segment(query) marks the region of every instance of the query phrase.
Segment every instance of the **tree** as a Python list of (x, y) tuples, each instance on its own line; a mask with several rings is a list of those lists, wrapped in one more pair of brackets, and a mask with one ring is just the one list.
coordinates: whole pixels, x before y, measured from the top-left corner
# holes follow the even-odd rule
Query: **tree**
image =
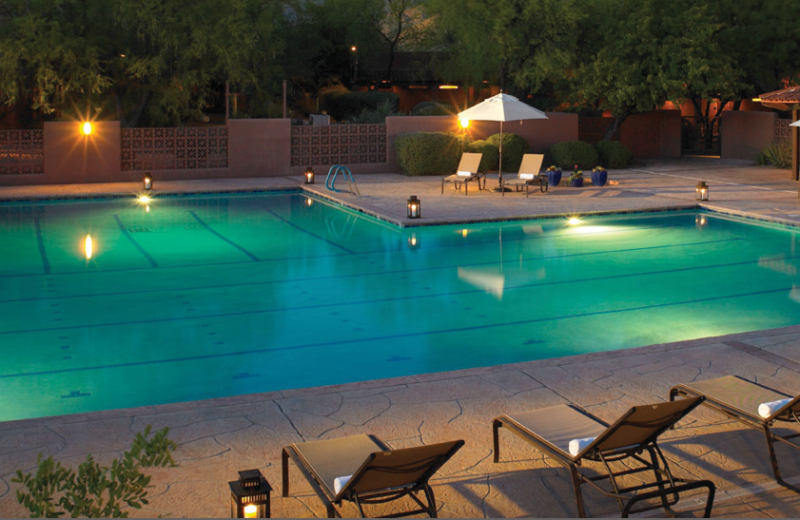
[(575, 0), (465, 0), (458, 2), (446, 0), (427, 0), (425, 7), (429, 16), (433, 17), (435, 33), (431, 39), (450, 56), (444, 70), (449, 79), (477, 86), (485, 80), (498, 84), (503, 89), (514, 87), (537, 91), (548, 79), (560, 80), (570, 65), (578, 42), (576, 38), (578, 23), (584, 16)]
[(177, 0), (110, 0), (99, 2), (80, 0), (6, 0), (3, 6), (9, 20), (0, 30), (0, 101), (4, 105), (26, 104), (33, 110), (50, 116), (105, 117), (111, 111), (126, 126), (134, 126), (143, 122), (150, 125), (174, 125), (200, 116), (214, 84), (228, 81), (239, 86), (268, 89), (276, 85), (277, 62), (282, 46), (278, 30), (283, 13), (282, 0), (196, 0), (190, 3)]

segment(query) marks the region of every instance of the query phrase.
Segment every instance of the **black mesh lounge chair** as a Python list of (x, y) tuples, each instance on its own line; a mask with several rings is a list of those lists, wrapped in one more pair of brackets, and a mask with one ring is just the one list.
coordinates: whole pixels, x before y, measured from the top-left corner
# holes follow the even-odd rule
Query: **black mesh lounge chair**
[[(800, 433), (791, 433), (784, 435), (778, 435), (770, 429), (778, 425), (784, 426), (791, 422), (800, 427), (800, 396), (791, 396), (736, 376), (727, 376), (720, 378), (675, 386), (670, 391), (670, 401), (680, 396), (696, 397), (700, 396), (705, 398), (703, 404), (747, 426), (764, 432), (771, 464), (776, 481), (781, 485), (799, 492), (800, 489), (785, 482), (781, 475), (775, 451), (774, 442), (779, 441), (800, 451), (800, 445), (790, 440), (800, 436)], [(766, 403), (773, 403), (786, 400), (784, 405), (775, 407), (771, 415), (764, 417), (759, 414), (759, 405)]]
[[(704, 488), (708, 494), (704, 514), (710, 516), (716, 487), (708, 480), (690, 480), (674, 477), (657, 443), (657, 438), (701, 403), (702, 397), (678, 401), (633, 407), (610, 425), (574, 405), (563, 405), (516, 414), (499, 416), (493, 422), (494, 444), (494, 461), (499, 462), (499, 428), (505, 428), (525, 440), (547, 456), (570, 470), (579, 516), (586, 517), (581, 485), (588, 484), (610, 498), (616, 499), (623, 517), (636, 513), (662, 508), (672, 515), (671, 507), (679, 501), (679, 493)], [(622, 488), (617, 479), (624, 476), (649, 472), (653, 473), (654, 481)], [(600, 462), (606, 472), (596, 475), (588, 475), (581, 471), (583, 463)], [(623, 461), (622, 469), (612, 472), (611, 463)], [(583, 441), (578, 449), (570, 451), (570, 442)], [(597, 483), (605, 480), (609, 481), (610, 489)], [(659, 498), (659, 503), (639, 503)], [(636, 480), (641, 481), (646, 478), (643, 474)], [(637, 503), (642, 507), (633, 509)], [(650, 459), (645, 459), (645, 451)]]
[[(518, 192), (525, 188), (527, 198), (530, 194), (530, 188), (537, 185), (542, 193), (548, 192), (548, 178), (544, 175), (540, 175), (541, 167), (545, 156), (541, 154), (524, 154), (519, 171), (518, 176), (507, 180), (504, 178), (502, 182), (502, 187), (512, 187)], [(501, 190), (504, 196), (505, 190)]]
[[(463, 184), (465, 196), (467, 195), (469, 182), (476, 181), (480, 191), (485, 188), (486, 179), (485, 174), (479, 173), (479, 167), (482, 157), (482, 153), (463, 153), (456, 174), (448, 176), (442, 179), (442, 184), (441, 193), (443, 194), (445, 183), (453, 183), (455, 188), (459, 190)], [(483, 187), (481, 184), (481, 179), (483, 179)]]
[[(336, 506), (341, 506), (343, 501), (354, 502), (361, 516), (366, 517), (363, 505), (384, 503), (409, 496), (420, 508), (390, 515), (392, 517), (404, 517), (423, 513), (433, 518), (437, 516), (435, 497), (427, 481), (465, 444), (463, 440), (410, 448), (393, 450), (372, 435), (357, 435), (336, 439), (292, 444), (283, 448), (282, 463), (283, 497), (289, 496), (288, 462), (290, 457), (311, 485), (319, 498), (325, 505), (329, 519), (339, 516)], [(337, 478), (350, 477), (337, 491)]]

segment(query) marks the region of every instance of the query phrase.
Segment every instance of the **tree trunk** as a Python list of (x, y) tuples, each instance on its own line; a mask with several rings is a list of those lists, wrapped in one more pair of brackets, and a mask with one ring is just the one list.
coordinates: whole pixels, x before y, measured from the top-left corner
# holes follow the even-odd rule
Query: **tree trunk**
[(126, 122), (128, 124), (124, 125), (130, 127), (135, 127), (138, 123), (141, 116), (150, 98), (150, 92), (145, 90), (140, 96), (139, 100), (130, 115)]
[(627, 118), (630, 114), (628, 112), (624, 112), (615, 116), (613, 124), (610, 126), (602, 140), (605, 141), (610, 141), (615, 133), (618, 131), (621, 125)]

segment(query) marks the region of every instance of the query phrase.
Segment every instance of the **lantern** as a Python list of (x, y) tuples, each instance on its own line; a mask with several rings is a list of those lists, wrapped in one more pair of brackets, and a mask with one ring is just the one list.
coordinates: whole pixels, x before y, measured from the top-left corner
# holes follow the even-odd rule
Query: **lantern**
[(407, 217), (411, 219), (420, 218), (421, 216), (421, 202), (415, 195), (411, 195), (407, 202)]
[(315, 182), (315, 173), (313, 168), (309, 166), (310, 167), (307, 167), (304, 173), (305, 179), (305, 184), (314, 184)]
[(259, 470), (239, 471), (239, 477), (238, 481), (229, 482), (231, 493), (231, 518), (270, 518), (270, 495), (272, 488)]
[(148, 191), (152, 189), (153, 185), (153, 181), (151, 176), (149, 175), (151, 174), (146, 174), (143, 180), (144, 190)]
[(703, 201), (709, 201), (709, 187), (703, 180), (697, 184), (696, 189), (696, 200)]

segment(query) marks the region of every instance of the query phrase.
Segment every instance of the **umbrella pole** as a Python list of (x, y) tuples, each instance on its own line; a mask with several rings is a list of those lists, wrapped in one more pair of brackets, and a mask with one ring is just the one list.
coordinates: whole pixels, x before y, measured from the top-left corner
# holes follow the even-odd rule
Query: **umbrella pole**
[(500, 137), (499, 156), (499, 181), (502, 186), (502, 178), (503, 174), (502, 169), (503, 144), (503, 121), (500, 121), (500, 130), (501, 139)]

